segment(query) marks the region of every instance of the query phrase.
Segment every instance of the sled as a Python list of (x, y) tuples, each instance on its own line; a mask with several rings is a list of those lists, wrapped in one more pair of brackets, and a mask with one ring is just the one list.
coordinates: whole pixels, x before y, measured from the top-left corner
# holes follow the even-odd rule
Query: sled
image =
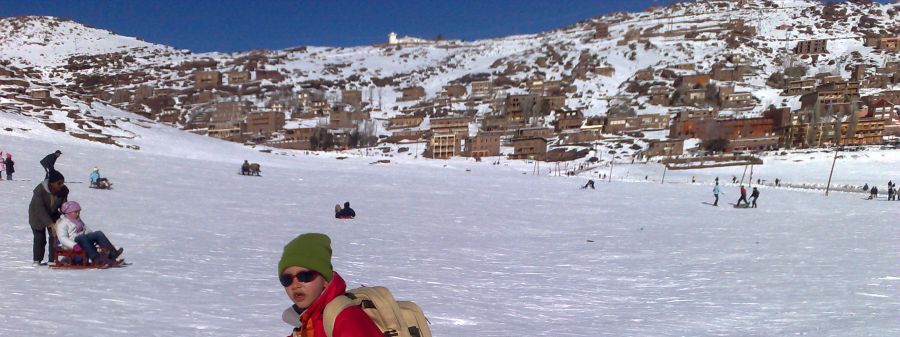
[[(77, 252), (63, 247), (59, 244), (55, 237), (51, 237), (51, 244), (57, 244), (55, 264), (48, 267), (51, 269), (103, 269), (101, 265), (97, 265), (90, 263), (85, 251), (81, 250)], [(116, 268), (130, 265), (130, 263), (126, 263), (123, 259), (119, 259), (110, 264), (108, 268)], [(102, 249), (98, 249), (98, 253), (102, 254), (106, 253)]]
[(345, 220), (350, 220), (354, 219), (354, 217), (346, 216), (339, 216), (341, 217), (336, 217), (336, 219)]
[(734, 208), (750, 208), (750, 206), (745, 204), (737, 205), (739, 204), (730, 203), (728, 204), (733, 205)]

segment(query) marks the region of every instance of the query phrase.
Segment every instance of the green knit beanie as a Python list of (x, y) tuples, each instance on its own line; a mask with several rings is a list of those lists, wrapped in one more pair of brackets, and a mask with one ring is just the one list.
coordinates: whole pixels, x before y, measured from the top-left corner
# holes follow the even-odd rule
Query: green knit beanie
[(297, 266), (316, 271), (324, 277), (327, 281), (331, 281), (333, 274), (331, 259), (332, 250), (330, 245), (331, 241), (327, 235), (319, 233), (307, 233), (299, 236), (294, 239), (284, 247), (284, 251), (278, 265), (278, 276), (281, 276), (285, 269), (292, 266)]

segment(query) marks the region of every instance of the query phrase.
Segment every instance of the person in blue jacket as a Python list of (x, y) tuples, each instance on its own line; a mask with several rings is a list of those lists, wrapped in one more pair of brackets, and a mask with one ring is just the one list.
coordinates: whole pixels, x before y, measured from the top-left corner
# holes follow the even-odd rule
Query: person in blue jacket
[(90, 175), (91, 188), (92, 187), (103, 189), (108, 189), (111, 185), (107, 178), (102, 178), (99, 173), (99, 168), (95, 167)]
[(718, 200), (719, 200), (719, 196), (721, 192), (718, 182), (717, 181), (713, 191), (715, 198), (715, 200), (713, 204), (713, 206), (717, 206)]

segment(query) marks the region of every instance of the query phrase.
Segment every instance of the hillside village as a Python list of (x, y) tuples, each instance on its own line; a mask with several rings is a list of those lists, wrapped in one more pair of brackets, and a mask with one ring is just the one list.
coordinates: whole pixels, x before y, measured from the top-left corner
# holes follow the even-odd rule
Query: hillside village
[[(116, 123), (133, 121), (109, 120), (92, 112), (96, 103), (132, 112), (150, 121), (167, 124), (198, 134), (256, 146), (302, 150), (337, 150), (366, 147), (438, 159), (460, 156), (562, 161), (588, 157), (598, 144), (616, 144), (610, 155), (642, 159), (700, 154), (745, 153), (783, 149), (898, 143), (900, 126), (900, 5), (857, 2), (829, 4), (807, 1), (734, 1), (701, 1), (594, 18), (557, 31), (474, 42), (403, 37), (391, 32), (382, 44), (352, 48), (295, 47), (287, 50), (197, 54), (131, 39), (127, 43), (110, 40), (114, 47), (87, 53), (66, 44), (98, 31), (67, 20), (44, 17), (5, 18), (0, 25), (7, 51), (0, 55), (0, 108), (40, 119), (46, 126), (79, 138), (113, 144), (130, 135), (116, 131)], [(35, 45), (58, 54), (58, 60), (28, 52)]]

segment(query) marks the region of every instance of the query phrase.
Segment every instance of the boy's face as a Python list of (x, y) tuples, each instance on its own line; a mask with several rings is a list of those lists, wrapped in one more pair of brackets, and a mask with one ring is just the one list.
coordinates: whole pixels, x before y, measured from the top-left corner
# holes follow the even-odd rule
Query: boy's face
[[(301, 282), (294, 276), (290, 285), (284, 287), (287, 294), (294, 304), (301, 308), (308, 308), (321, 294), (329, 283), (320, 275), (316, 272), (314, 279), (308, 282)], [(308, 269), (296, 266), (292, 266), (285, 269), (282, 275), (296, 275), (303, 272), (310, 271)]]

